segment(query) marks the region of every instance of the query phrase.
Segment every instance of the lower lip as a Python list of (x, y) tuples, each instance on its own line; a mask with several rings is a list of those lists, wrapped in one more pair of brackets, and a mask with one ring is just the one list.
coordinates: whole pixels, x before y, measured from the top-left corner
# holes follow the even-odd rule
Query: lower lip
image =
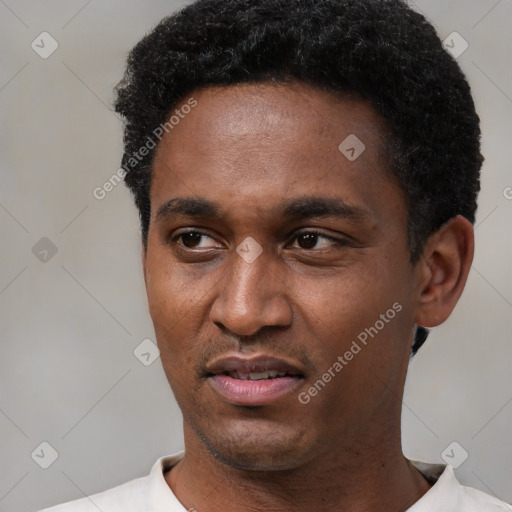
[(235, 405), (256, 406), (268, 404), (280, 398), (295, 389), (302, 379), (299, 377), (291, 377), (291, 376), (269, 379), (250, 381), (236, 379), (226, 375), (217, 375), (207, 378), (213, 388), (228, 402)]

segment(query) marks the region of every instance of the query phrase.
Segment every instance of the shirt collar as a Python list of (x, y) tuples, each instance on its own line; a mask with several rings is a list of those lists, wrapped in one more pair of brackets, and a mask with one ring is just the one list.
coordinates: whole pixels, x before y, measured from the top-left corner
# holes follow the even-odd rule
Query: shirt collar
[(448, 512), (457, 510), (458, 493), (460, 488), (460, 485), (455, 476), (452, 466), (440, 464), (431, 464), (420, 461), (410, 460), (411, 464), (416, 467), (429, 483), (434, 484), (420, 499), (407, 510), (407, 512), (419, 512), (429, 510), (441, 510)]
[(169, 487), (163, 474), (178, 463), (184, 457), (184, 450), (175, 454), (159, 458), (153, 466), (149, 475), (147, 493), (151, 512), (177, 512), (186, 510)]
[[(440, 464), (432, 464), (415, 460), (410, 460), (411, 464), (419, 470), (422, 474), (433, 486), (414, 504), (406, 512), (420, 512), (424, 510), (432, 510), (441, 509), (445, 511), (456, 510), (457, 490), (460, 486), (456, 479), (452, 466)], [(150, 509), (154, 512), (186, 511), (166, 482), (164, 474), (181, 460), (184, 455), (184, 450), (173, 455), (162, 457), (156, 461), (151, 470), (148, 481), (148, 498)]]

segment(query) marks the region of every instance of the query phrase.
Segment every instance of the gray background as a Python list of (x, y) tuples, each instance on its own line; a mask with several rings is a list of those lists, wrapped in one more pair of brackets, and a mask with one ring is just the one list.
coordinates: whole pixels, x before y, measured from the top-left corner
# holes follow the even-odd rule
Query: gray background
[[(121, 152), (121, 123), (110, 107), (113, 87), (121, 76), (127, 51), (161, 18), (181, 5), (176, 1), (98, 0), (0, 1), (0, 136), (1, 158), (0, 219), (1, 238), (0, 297), (1, 346), (0, 369), (0, 510), (25, 512), (91, 494), (147, 473), (157, 457), (182, 449), (181, 418), (158, 361), (146, 367), (132, 353), (144, 338), (154, 339), (141, 273), (138, 217), (128, 192), (121, 183), (100, 202), (92, 193), (118, 170)], [(458, 59), (470, 81), (482, 122), (485, 163), (476, 232), (476, 256), (465, 294), (449, 321), (431, 334), (430, 340), (411, 364), (403, 407), (403, 445), (407, 457), (442, 462), (441, 452), (456, 440), (455, 456), (460, 458), (463, 447), (470, 456), (456, 471), (460, 481), (512, 502), (512, 344), (511, 214), (512, 210), (511, 137), (512, 131), (511, 0), (418, 0), (415, 6), (433, 21), (442, 40), (456, 30), (470, 45)], [(30, 46), (43, 30), (50, 33), (60, 46), (48, 59), (42, 59)], [(52, 455), (48, 449), (35, 449), (47, 441), (59, 454), (48, 470), (37, 465)], [(57, 254), (40, 252), (49, 248), (46, 237), (57, 247)]]

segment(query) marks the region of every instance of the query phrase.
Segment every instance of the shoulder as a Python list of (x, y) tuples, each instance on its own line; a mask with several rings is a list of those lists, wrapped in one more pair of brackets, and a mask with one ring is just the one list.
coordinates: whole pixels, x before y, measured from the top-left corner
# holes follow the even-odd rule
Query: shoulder
[(475, 511), (502, 512), (512, 512), (512, 506), (494, 497), (476, 489), (464, 486), (460, 486), (460, 499), (459, 499), (461, 510), (471, 512)]
[(148, 476), (139, 478), (102, 492), (86, 497), (39, 511), (40, 512), (98, 512), (98, 510), (105, 512), (127, 512), (138, 511), (148, 509), (145, 501), (146, 490), (148, 482)]
[(184, 452), (180, 452), (176, 454), (162, 457), (155, 462), (148, 476), (135, 479), (113, 488), (99, 493), (53, 507), (44, 509), (38, 512), (135, 512), (164, 509), (170, 512), (184, 510), (165, 481), (164, 474), (182, 459)]
[(417, 468), (432, 485), (429, 491), (417, 502), (413, 506), (408, 509), (408, 512), (428, 512), (442, 510), (445, 512), (512, 512), (512, 506), (496, 498), (476, 489), (461, 485), (455, 476), (453, 467), (449, 465), (444, 465), (430, 464), (411, 460), (410, 462)]

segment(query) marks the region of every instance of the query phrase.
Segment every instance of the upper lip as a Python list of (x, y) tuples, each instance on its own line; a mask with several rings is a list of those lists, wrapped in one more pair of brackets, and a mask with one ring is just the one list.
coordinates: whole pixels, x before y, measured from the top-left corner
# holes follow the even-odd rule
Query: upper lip
[(215, 375), (233, 372), (244, 373), (253, 373), (269, 371), (285, 372), (290, 375), (303, 377), (304, 373), (298, 366), (283, 359), (265, 355), (261, 355), (246, 358), (238, 356), (223, 357), (215, 360), (206, 367), (207, 376)]

